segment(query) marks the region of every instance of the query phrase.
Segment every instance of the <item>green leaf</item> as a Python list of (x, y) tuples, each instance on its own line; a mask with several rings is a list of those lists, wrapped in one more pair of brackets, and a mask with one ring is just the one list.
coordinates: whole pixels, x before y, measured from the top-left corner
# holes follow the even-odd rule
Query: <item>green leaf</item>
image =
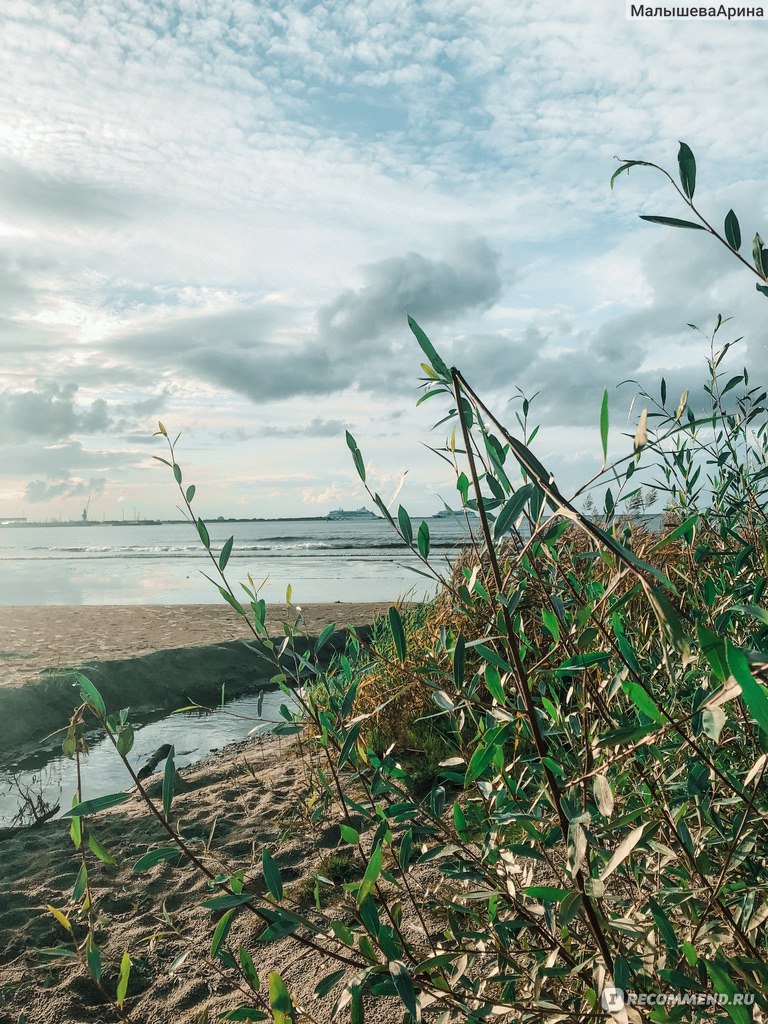
[(490, 664), (486, 664), (484, 675), (484, 679), (486, 687), (493, 698), (501, 705), (506, 704), (506, 694), (503, 687), (500, 674), (496, 666)]
[(413, 544), (413, 530), (410, 518), (404, 507), (401, 504), (398, 509), (398, 521), (402, 535), (408, 544)]
[(175, 766), (175, 749), (172, 745), (166, 758), (163, 780), (162, 792), (163, 810), (164, 815), (167, 821), (170, 815), (173, 797), (176, 771)]
[(680, 142), (680, 146), (678, 154), (678, 162), (681, 184), (684, 192), (688, 199), (692, 199), (695, 190), (696, 178), (696, 164), (694, 156), (689, 146), (685, 142)]
[(253, 893), (242, 893), (238, 894), (228, 894), (211, 898), (202, 902), (201, 906), (208, 909), (216, 911), (221, 910), (226, 910), (232, 907), (237, 907), (250, 901), (254, 898)]
[(118, 734), (117, 739), (117, 745), (118, 753), (124, 757), (129, 753), (133, 746), (134, 742), (134, 733), (133, 728), (129, 725), (125, 725)]
[(242, 605), (226, 588), (219, 586), (218, 588), (221, 595), (224, 599), (241, 617), (245, 617), (247, 613)]
[(320, 652), (335, 631), (336, 627), (335, 623), (329, 623), (322, 631), (317, 638), (314, 647), (315, 657)]
[(362, 454), (359, 449), (355, 449), (352, 454), (356, 470), (361, 481), (365, 483), (366, 477), (366, 470)]
[(241, 946), (238, 952), (242, 973), (249, 986), (254, 992), (258, 992), (260, 988), (260, 982), (252, 956), (245, 948)]
[(154, 866), (159, 863), (179, 857), (181, 853), (178, 847), (173, 846), (171, 847), (163, 847), (149, 852), (145, 854), (133, 865), (133, 873), (140, 873)]
[(335, 985), (343, 978), (346, 973), (345, 968), (331, 973), (322, 979), (316, 986), (314, 990), (314, 997), (320, 998), (328, 994)]
[(552, 637), (555, 643), (559, 643), (560, 631), (559, 621), (555, 613), (550, 609), (546, 607), (542, 609), (542, 617), (543, 625)]
[(459, 634), (454, 648), (453, 657), (453, 674), (455, 686), (460, 690), (463, 686), (466, 666), (466, 645), (463, 635)]
[(217, 957), (222, 946), (225, 941), (233, 920), (238, 910), (238, 907), (234, 907), (223, 914), (216, 927), (211, 944), (210, 955), (213, 959)]
[(472, 782), (481, 777), (491, 762), (496, 750), (496, 746), (493, 742), (483, 741), (477, 746), (470, 759), (465, 775), (465, 787), (468, 787)]
[(179, 486), (182, 482), (182, 472), (181, 468), (177, 463), (173, 463), (172, 467), (175, 480)]
[(196, 489), (195, 485), (190, 485), (186, 491), (186, 500), (190, 505), (195, 495)]
[(283, 980), (278, 972), (272, 971), (269, 975), (269, 1001), (273, 1014), (275, 1024), (286, 1024), (294, 1017), (294, 1007), (288, 991)]
[(529, 886), (520, 890), (523, 894), (546, 903), (557, 902), (561, 901), (569, 895), (571, 891), (562, 888), (547, 886)]
[(234, 536), (230, 536), (225, 542), (221, 550), (218, 561), (219, 569), (223, 572), (227, 566), (233, 546), (234, 540)]
[(283, 884), (279, 868), (276, 862), (267, 848), (265, 847), (262, 852), (262, 864), (265, 882), (270, 893), (278, 903), (283, 897)]
[(494, 538), (498, 539), (511, 529), (534, 492), (533, 484), (525, 484), (517, 490), (501, 509), (494, 524)]
[[(712, 669), (715, 676), (719, 682), (723, 683), (728, 679), (730, 672), (727, 662), (727, 647), (725, 639), (699, 622), (696, 626), (697, 637), (701, 651)], [(731, 610), (735, 610), (736, 606), (732, 606)]]
[(727, 996), (724, 1007), (734, 1024), (750, 1024), (752, 1017), (751, 1011), (745, 1006), (734, 1001), (737, 990), (731, 978), (731, 974), (727, 962), (721, 961), (716, 964), (706, 960), (706, 970), (718, 995)]
[(255, 1007), (241, 1006), (230, 1011), (224, 1015), (223, 1020), (240, 1021), (249, 1021), (253, 1022), (264, 1021), (269, 1019), (268, 1015), (263, 1011)]
[(651, 166), (645, 161), (628, 160), (630, 161), (624, 161), (620, 167), (612, 174), (610, 181), (610, 187), (613, 191), (615, 181), (620, 175), (626, 172), (631, 168), (635, 166)]
[(451, 378), (451, 374), (449, 369), (440, 357), (432, 344), (424, 332), (412, 317), (408, 314), (407, 321), (409, 326), (422, 350), (427, 357), (432, 367), (445, 383), (449, 382)]
[(428, 560), (430, 549), (430, 533), (428, 525), (426, 521), (422, 521), (418, 531), (417, 541), (419, 553), (424, 560)]
[(79, 672), (75, 672), (75, 677), (80, 687), (80, 696), (82, 701), (90, 706), (97, 715), (102, 718), (106, 718), (106, 706), (98, 690), (91, 680)]
[(392, 960), (388, 964), (395, 988), (400, 999), (414, 1020), (418, 1018), (416, 995), (412, 980), (404, 963), (398, 960)]
[(96, 857), (104, 863), (115, 866), (117, 862), (113, 856), (107, 851), (89, 830), (87, 840), (90, 848)]
[(91, 975), (97, 982), (101, 979), (102, 967), (101, 952), (93, 937), (92, 933), (89, 932), (86, 943), (86, 959), (88, 970)]
[(633, 702), (644, 715), (654, 721), (660, 724), (664, 724), (667, 720), (662, 714), (652, 697), (637, 683), (633, 682), (626, 682), (624, 686), (625, 691)]
[(698, 513), (689, 517), (683, 522), (676, 527), (668, 534), (649, 548), (649, 552), (655, 552), (680, 537), (690, 534), (698, 523), (700, 517)]
[(640, 215), (640, 219), (649, 222), (672, 227), (699, 230), (707, 230), (701, 225), (690, 221), (664, 216), (660, 216)]
[(739, 612), (747, 614), (759, 621), (764, 625), (768, 625), (768, 610), (759, 607), (754, 605), (743, 605), (735, 604), (730, 607), (731, 612)]
[(197, 532), (203, 544), (206, 549), (210, 549), (210, 537), (206, 526), (204, 522), (200, 517), (196, 521)]
[(768, 690), (753, 678), (746, 658), (740, 650), (730, 647), (728, 651), (728, 664), (732, 674), (742, 689), (742, 696), (753, 718), (768, 737)]
[(763, 244), (760, 234), (756, 233), (753, 240), (753, 259), (755, 267), (760, 275), (765, 279), (766, 273), (766, 267), (764, 266), (763, 255)]
[(122, 1007), (126, 997), (132, 963), (127, 951), (124, 951), (121, 961), (119, 976), (116, 994), (116, 1000), (118, 1007)]
[(609, 425), (609, 395), (606, 387), (603, 395), (600, 416), (600, 428), (603, 456), (603, 466), (607, 461), (607, 456)]
[(482, 644), (474, 644), (475, 651), (487, 662), (495, 666), (503, 672), (508, 672), (512, 671), (511, 665), (503, 658), (490, 648)]
[(456, 829), (459, 833), (463, 833), (467, 827), (466, 817), (458, 802), (455, 802), (453, 806), (452, 812)]
[(55, 958), (69, 958), (73, 959), (78, 958), (77, 952), (68, 947), (41, 947), (30, 951), (39, 956)]
[(383, 847), (381, 842), (376, 845), (371, 853), (365, 873), (357, 893), (356, 902), (359, 907), (363, 901), (373, 888), (381, 872), (383, 857)]
[(359, 833), (352, 827), (342, 823), (339, 826), (341, 836), (345, 842), (354, 845), (358, 845), (360, 840)]
[(348, 761), (352, 754), (359, 735), (362, 723), (358, 722), (352, 726), (347, 735), (341, 749), (338, 760), (338, 767), (341, 768)]
[(646, 593), (666, 640), (679, 654), (685, 668), (691, 659), (690, 646), (678, 614), (667, 597), (655, 588), (647, 587)]
[(724, 231), (727, 242), (734, 251), (739, 251), (741, 244), (741, 234), (739, 222), (732, 208), (726, 216), (724, 224)]
[(673, 961), (677, 961), (679, 957), (679, 947), (675, 931), (671, 924), (669, 916), (652, 897), (649, 897), (649, 904), (654, 921), (664, 943)]
[(402, 620), (396, 607), (390, 606), (388, 613), (389, 622), (398, 658), (402, 665), (406, 659), (406, 640)]
[(88, 876), (86, 863), (82, 862), (80, 867), (73, 890), (71, 901), (73, 903), (79, 903), (83, 896), (87, 886)]
[(403, 835), (400, 844), (398, 856), (398, 862), (402, 871), (407, 872), (410, 865), (413, 846), (413, 833), (410, 827)]
[(104, 809), (116, 806), (127, 801), (130, 797), (130, 793), (115, 793), (91, 799), (77, 804), (67, 811), (63, 812), (62, 816), (81, 817), (92, 814)]

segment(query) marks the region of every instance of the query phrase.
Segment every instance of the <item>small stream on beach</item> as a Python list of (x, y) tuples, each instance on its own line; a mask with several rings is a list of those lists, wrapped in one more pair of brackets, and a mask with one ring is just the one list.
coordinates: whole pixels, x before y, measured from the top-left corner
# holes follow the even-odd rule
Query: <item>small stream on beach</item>
[[(131, 766), (138, 772), (162, 745), (174, 745), (176, 767), (182, 768), (198, 761), (230, 743), (252, 737), (267, 735), (286, 719), (280, 713), (281, 704), (292, 710), (296, 703), (277, 688), (230, 701), (209, 711), (189, 711), (178, 713), (136, 711), (129, 717), (135, 733), (134, 745), (128, 757)], [(22, 793), (28, 792), (35, 801), (39, 795), (47, 806), (61, 805), (59, 814), (70, 806), (76, 786), (76, 762), (61, 755), (60, 740), (22, 752), (0, 768), (0, 827), (11, 826), (22, 802)], [(98, 731), (85, 734), (90, 748), (82, 770), (83, 800), (99, 796), (130, 789), (134, 783), (109, 740)], [(156, 771), (163, 771), (162, 761)]]

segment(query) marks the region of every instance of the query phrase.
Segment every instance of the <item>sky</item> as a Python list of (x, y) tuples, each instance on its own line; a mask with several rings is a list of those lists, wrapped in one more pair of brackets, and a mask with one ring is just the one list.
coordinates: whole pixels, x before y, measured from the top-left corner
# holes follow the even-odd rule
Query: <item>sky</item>
[(685, 216), (685, 207), (658, 175), (638, 168), (608, 187), (617, 157), (645, 159), (675, 170), (679, 139), (689, 143), (698, 161), (696, 202), (718, 227), (733, 206), (748, 248), (755, 229), (768, 238), (765, 179), (766, 22), (627, 20), (623, 0), (585, 2), (510, 0), (336, 0), (274, 3), (231, 0), (5, 0), (0, 15), (0, 452), (0, 517), (76, 520), (88, 504), (90, 519), (174, 518), (178, 499), (155, 432), (158, 419), (179, 439), (177, 456), (203, 517), (311, 516), (367, 504), (343, 436), (350, 429), (363, 453), (371, 483), (387, 500), (407, 473), (399, 499), (415, 515), (458, 503), (450, 468), (428, 449), (446, 441), (439, 399), (416, 408), (423, 357), (406, 325), (407, 312), (512, 427), (519, 389), (532, 396), (531, 421), (542, 424), (535, 450), (568, 491), (600, 466), (599, 410), (604, 387), (610, 390), (612, 456), (628, 452), (638, 411), (629, 377), (651, 388), (662, 374), (673, 394), (702, 381), (707, 342), (686, 324), (708, 330), (718, 313), (735, 318), (724, 331), (743, 336), (732, 365), (765, 372), (768, 301), (754, 290), (754, 279), (709, 236), (644, 224), (638, 213)]

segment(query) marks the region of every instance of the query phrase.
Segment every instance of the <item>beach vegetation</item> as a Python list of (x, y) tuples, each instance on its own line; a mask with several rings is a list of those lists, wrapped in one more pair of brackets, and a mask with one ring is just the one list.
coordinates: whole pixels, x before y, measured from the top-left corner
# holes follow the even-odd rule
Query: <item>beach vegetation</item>
[[(232, 610), (251, 624), (255, 645), (287, 697), (277, 735), (299, 736), (313, 770), (310, 822), (338, 830), (338, 849), (323, 853), (302, 892), (285, 883), (290, 866), (278, 848), (262, 847), (253, 870), (197, 853), (174, 816), (176, 773), (170, 750), (159, 795), (153, 800), (127, 760), (132, 741), (128, 712), (110, 710), (85, 676), (64, 749), (79, 762), (85, 753), (82, 723), (87, 715), (104, 728), (162, 834), (133, 864), (138, 875), (157, 867), (201, 873), (210, 885), (199, 912), (212, 914), (209, 960), (232, 979), (238, 1002), (218, 1019), (291, 1021), (383, 1019), (375, 1005), (385, 999), (386, 1019), (413, 1022), (550, 1021), (760, 1021), (768, 1014), (768, 686), (768, 510), (768, 393), (736, 359), (739, 339), (719, 315), (708, 332), (692, 332), (706, 365), (704, 384), (673, 395), (663, 379), (653, 392), (635, 383), (634, 424), (618, 447), (611, 430), (613, 393), (595, 411), (595, 472), (569, 497), (534, 450), (533, 403), (523, 396), (512, 426), (503, 421), (412, 318), (408, 324), (424, 356), (421, 401), (432, 399), (449, 434), (438, 454), (450, 465), (470, 540), (448, 570), (433, 557), (428, 523), (389, 507), (371, 487), (361, 446), (349, 433), (346, 439), (362, 487), (438, 587), (436, 599), (411, 616), (395, 605), (369, 635), (350, 628), (346, 648), (325, 668), (317, 660), (332, 630), (301, 646), (302, 616), (298, 607), (280, 637), (269, 636), (258, 586), (251, 577), (236, 589), (226, 575), (234, 540), (215, 550), (177, 458), (177, 443), (158, 425), (185, 509), (210, 559), (210, 578)], [(68, 903), (48, 908), (63, 931), (57, 955), (68, 956), (93, 978), (121, 1017), (131, 1015), (131, 950), (107, 970), (99, 949), (98, 896), (88, 887), (92, 863), (121, 855), (100, 846), (97, 813), (127, 800), (125, 792), (84, 801), (79, 791), (68, 814), (81, 866)], [(637, 166), (664, 173), (695, 219), (644, 217), (661, 226), (704, 230), (758, 275), (758, 290), (768, 295), (768, 257), (757, 234), (751, 264), (740, 255), (740, 226), (730, 210), (719, 233), (695, 208), (696, 159), (683, 143), (677, 177), (645, 161), (623, 160), (613, 179)], [(286, 956), (321, 955), (314, 991), (299, 993), (261, 963), (267, 943), (281, 943)], [(651, 529), (637, 518), (658, 500), (665, 506), (664, 520)]]

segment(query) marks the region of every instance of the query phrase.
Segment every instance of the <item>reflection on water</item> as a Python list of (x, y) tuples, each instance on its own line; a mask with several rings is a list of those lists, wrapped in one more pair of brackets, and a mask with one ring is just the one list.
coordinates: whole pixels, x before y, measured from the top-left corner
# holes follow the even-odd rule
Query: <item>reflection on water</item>
[[(189, 524), (133, 525), (123, 527), (90, 523), (78, 526), (0, 528), (0, 604), (94, 604), (217, 603), (218, 592), (200, 573), (206, 569), (206, 553)], [(215, 552), (231, 534), (235, 539), (230, 562), (230, 579), (268, 579), (260, 595), (269, 602), (282, 602), (289, 581), (297, 602), (372, 601), (393, 600), (412, 591), (416, 600), (434, 589), (428, 580), (413, 573), (419, 562), (383, 519), (364, 522), (288, 521), (207, 524)], [(442, 567), (466, 539), (466, 528), (460, 520), (429, 520), (432, 561)]]
[[(135, 742), (128, 759), (134, 769), (139, 770), (163, 743), (174, 745), (176, 766), (181, 768), (201, 759), (213, 751), (249, 735), (265, 735), (285, 719), (280, 706), (292, 710), (296, 702), (278, 690), (270, 690), (231, 701), (209, 712), (188, 712), (166, 715), (143, 715), (141, 719), (131, 718), (135, 733)], [(29, 793), (31, 799), (50, 807), (60, 804), (62, 810), (70, 806), (76, 786), (76, 763), (61, 755), (59, 745), (35, 749), (0, 769), (0, 826), (11, 825), (22, 801), (20, 794)], [(83, 800), (130, 788), (133, 784), (129, 774), (108, 739), (97, 731), (88, 735), (89, 753), (83, 762), (82, 782)]]

